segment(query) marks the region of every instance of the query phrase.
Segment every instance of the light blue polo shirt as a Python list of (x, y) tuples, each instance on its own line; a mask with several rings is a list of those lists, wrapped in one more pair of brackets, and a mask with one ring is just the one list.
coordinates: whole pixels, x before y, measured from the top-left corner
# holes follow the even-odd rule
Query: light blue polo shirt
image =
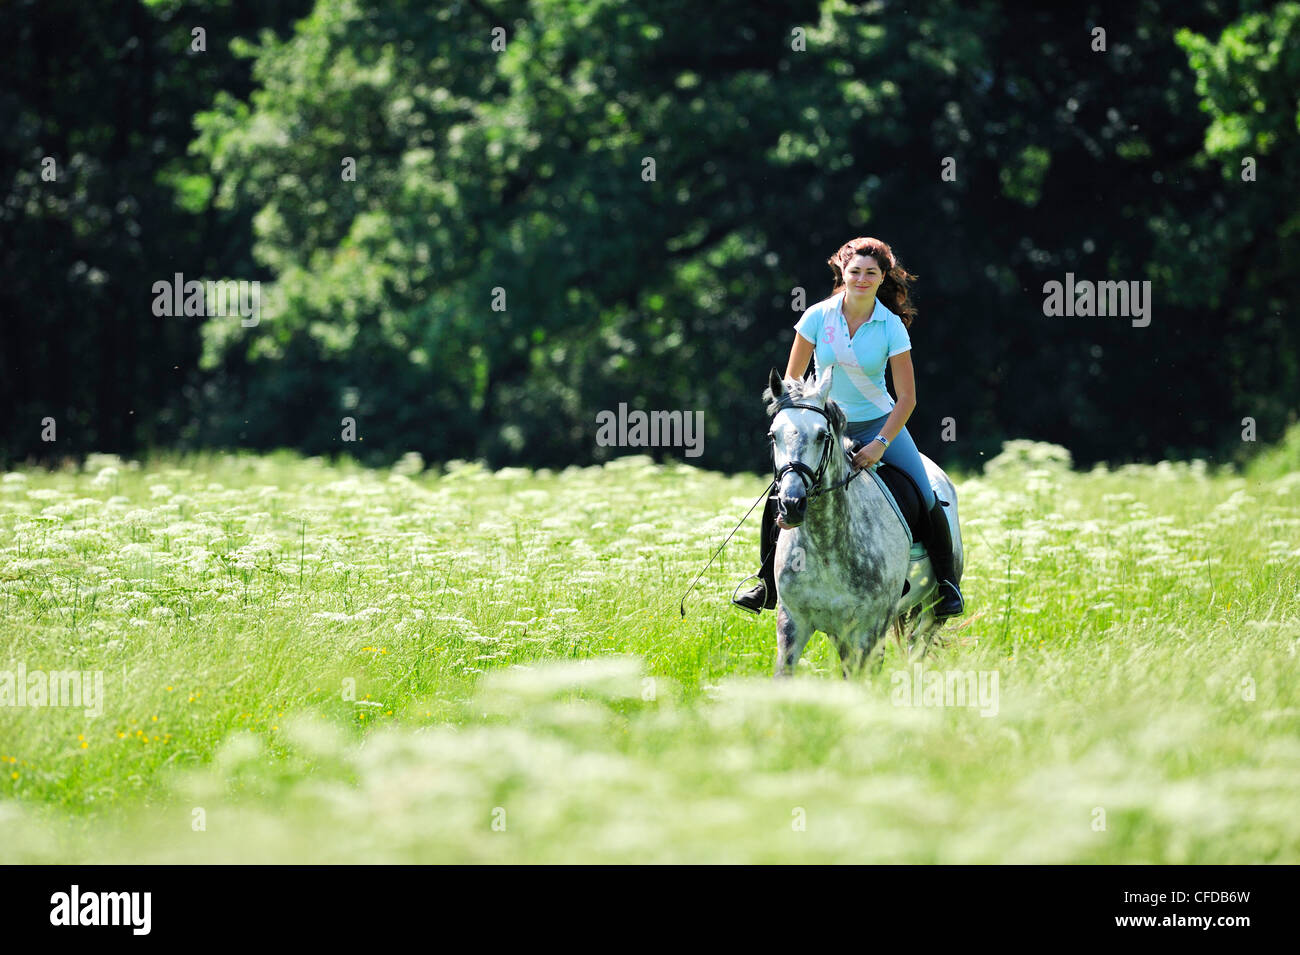
[(820, 378), (823, 368), (836, 362), (833, 340), (835, 336), (847, 341), (863, 372), (879, 389), (879, 396), (866, 396), (856, 387), (847, 374), (837, 373), (831, 379), (830, 397), (841, 405), (849, 421), (865, 421), (888, 415), (895, 403), (885, 386), (885, 370), (889, 357), (911, 350), (910, 336), (902, 320), (877, 298), (871, 317), (850, 336), (847, 321), (842, 311), (843, 291), (807, 309), (794, 327), (799, 334), (814, 345), (815, 375)]

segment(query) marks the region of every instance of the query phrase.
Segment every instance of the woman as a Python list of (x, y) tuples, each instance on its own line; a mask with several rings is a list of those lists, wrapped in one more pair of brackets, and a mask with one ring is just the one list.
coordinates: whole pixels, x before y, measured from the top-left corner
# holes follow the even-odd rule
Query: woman
[[(909, 329), (917, 312), (909, 301), (908, 287), (913, 278), (899, 264), (888, 244), (874, 238), (857, 238), (843, 245), (828, 261), (835, 277), (832, 296), (806, 310), (795, 326), (796, 332), (785, 377), (802, 379), (810, 359), (815, 357), (817, 377), (828, 364), (836, 365), (829, 396), (839, 404), (848, 418), (847, 435), (865, 444), (852, 459), (855, 467), (866, 468), (883, 459), (911, 476), (923, 496), (931, 530), (927, 546), (939, 583), (939, 604), (933, 609), (938, 619), (961, 614), (965, 607), (954, 576), (951, 534), (943, 506), (938, 503), (915, 445), (905, 426), (916, 405)], [(732, 599), (737, 606), (754, 613), (775, 607), (774, 561), (779, 523), (774, 498), (769, 497), (764, 513), (760, 544), (761, 566), (758, 585)], [(885, 361), (889, 361), (898, 401), (894, 402), (885, 386)]]

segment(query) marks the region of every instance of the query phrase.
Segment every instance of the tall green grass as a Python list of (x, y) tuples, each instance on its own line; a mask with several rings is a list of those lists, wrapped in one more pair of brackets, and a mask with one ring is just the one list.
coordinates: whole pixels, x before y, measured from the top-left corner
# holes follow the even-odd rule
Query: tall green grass
[(488, 472), (464, 461), (426, 472), (413, 456), (388, 473), (283, 454), (158, 457), (143, 465), (96, 457), (81, 472), (13, 472), (0, 479), (0, 669), (102, 671), (107, 699), (97, 719), (76, 708), (0, 707), (0, 861), (847, 861), (1300, 862), (1300, 692), (1298, 688), (1300, 473), (1213, 474), (1201, 461), (1073, 472), (1063, 448), (1013, 441), (980, 475), (956, 475), (965, 542), (967, 615), (946, 627), (947, 643), (925, 662), (928, 673), (997, 676), (996, 714), (969, 705), (908, 705), (901, 688), (915, 676), (890, 643), (876, 670), (845, 684), (829, 641), (815, 637), (794, 682), (773, 685), (774, 615), (752, 618), (728, 608), (731, 589), (755, 565), (756, 518), (744, 527), (678, 615), (679, 594), (766, 482), (627, 457), (602, 467)]

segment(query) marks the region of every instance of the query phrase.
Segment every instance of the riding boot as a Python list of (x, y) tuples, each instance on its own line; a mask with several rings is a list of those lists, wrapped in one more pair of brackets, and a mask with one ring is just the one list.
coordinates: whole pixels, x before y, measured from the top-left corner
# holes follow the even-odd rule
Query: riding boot
[(927, 547), (938, 583), (939, 602), (934, 609), (935, 617), (941, 619), (964, 613), (964, 602), (956, 581), (951, 533), (943, 504), (937, 499), (928, 514), (931, 532)]
[(776, 544), (779, 528), (775, 523), (776, 513), (776, 502), (774, 497), (769, 496), (764, 509), (760, 532), (760, 553), (761, 563), (758, 575), (760, 583), (737, 596), (733, 597), (733, 604), (751, 613), (758, 614), (764, 609), (774, 609), (777, 601), (774, 573), (774, 567)]

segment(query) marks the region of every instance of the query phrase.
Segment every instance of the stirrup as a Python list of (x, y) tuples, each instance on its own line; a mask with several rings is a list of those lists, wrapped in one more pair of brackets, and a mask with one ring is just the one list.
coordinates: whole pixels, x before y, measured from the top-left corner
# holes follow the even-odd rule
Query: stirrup
[[(941, 579), (938, 583), (937, 592), (941, 595), (934, 608), (936, 619), (943, 619), (964, 614), (965, 610), (963, 597), (958, 586), (947, 579)], [(949, 612), (941, 614), (937, 611), (945, 601), (944, 590), (945, 586), (955, 596), (958, 603), (958, 608)]]
[[(760, 574), (751, 574), (744, 578), (740, 582), (733, 591), (731, 602), (732, 606), (757, 616), (761, 615), (762, 610), (767, 609), (775, 609), (767, 607), (768, 597), (770, 596), (767, 592), (767, 584), (762, 579)], [(756, 579), (763, 586), (764, 592), (762, 603), (759, 609), (753, 609), (738, 602), (737, 596), (741, 588), (749, 579)]]

